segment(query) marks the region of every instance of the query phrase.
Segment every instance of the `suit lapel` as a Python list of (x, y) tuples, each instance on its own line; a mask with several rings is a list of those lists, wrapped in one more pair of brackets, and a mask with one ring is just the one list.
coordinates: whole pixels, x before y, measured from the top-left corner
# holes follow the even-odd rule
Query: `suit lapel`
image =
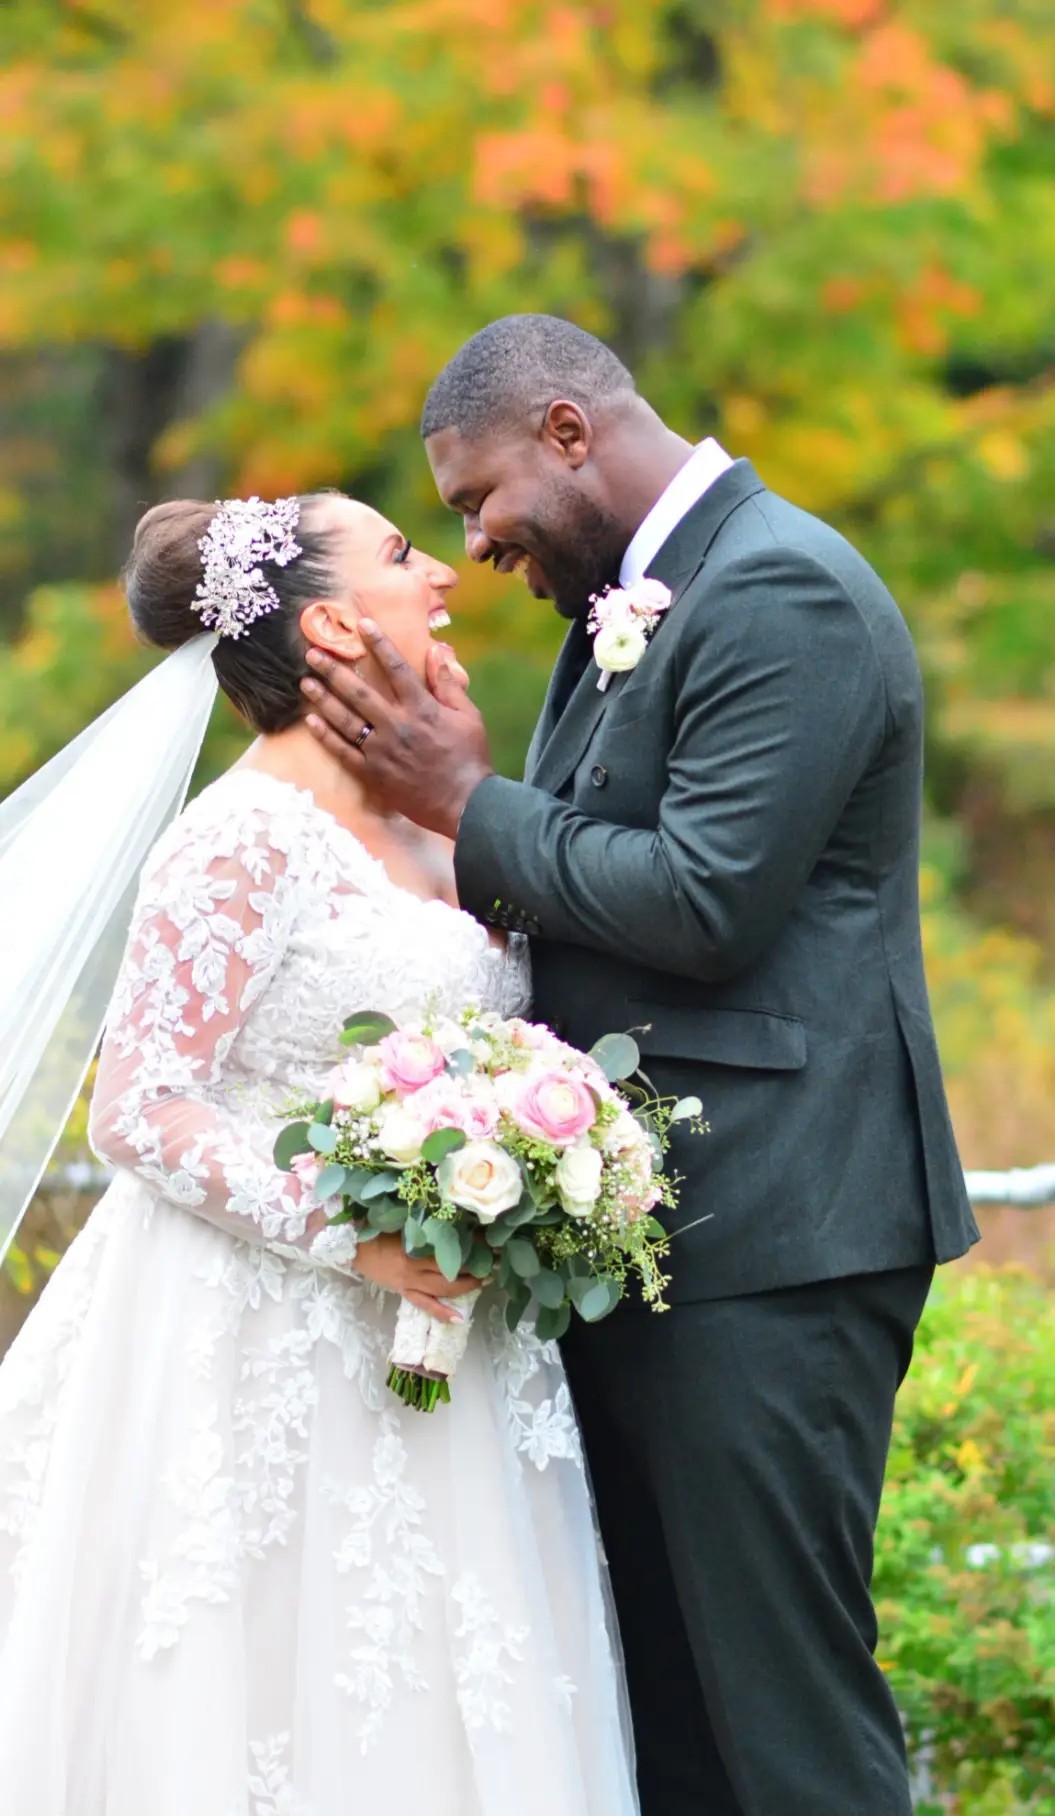
[(541, 754), (552, 736), (561, 715), (561, 706), (569, 704), (572, 675), (588, 652), (589, 640), (583, 624), (574, 621), (569, 627), (552, 671), (541, 711), (527, 753), (524, 776), (525, 782), (533, 783)]
[[(604, 712), (609, 696), (598, 689), (600, 671), (592, 658), (579, 680), (566, 707), (538, 755), (533, 772), (528, 779), (536, 786), (555, 794), (559, 792), (568, 776), (572, 773)], [(617, 677), (610, 686), (615, 686)]]
[[(592, 657), (562, 712), (558, 709), (574, 667), (581, 660), (586, 636), (584, 625), (577, 623), (572, 625), (560, 651), (528, 755), (524, 778), (533, 785), (557, 795), (576, 768), (606, 710), (629, 675), (614, 676), (605, 692), (598, 690), (599, 671)], [(675, 528), (647, 568), (648, 576), (662, 580), (672, 591), (672, 603), (655, 628), (650, 647), (704, 563), (711, 546), (728, 517), (746, 501), (766, 489), (749, 461), (739, 459), (708, 489)]]

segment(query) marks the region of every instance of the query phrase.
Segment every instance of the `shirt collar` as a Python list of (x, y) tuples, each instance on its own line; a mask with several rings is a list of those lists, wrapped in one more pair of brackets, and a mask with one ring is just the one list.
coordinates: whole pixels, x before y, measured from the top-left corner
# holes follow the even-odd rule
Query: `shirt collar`
[(698, 445), (662, 493), (637, 530), (624, 555), (620, 568), (619, 585), (624, 588), (636, 584), (644, 575), (655, 556), (680, 522), (710, 487), (734, 462), (715, 439), (707, 438)]

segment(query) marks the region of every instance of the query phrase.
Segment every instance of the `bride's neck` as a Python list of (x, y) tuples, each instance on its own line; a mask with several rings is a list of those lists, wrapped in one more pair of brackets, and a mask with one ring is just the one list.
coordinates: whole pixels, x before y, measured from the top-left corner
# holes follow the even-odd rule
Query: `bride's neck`
[(353, 830), (366, 818), (379, 820), (393, 818), (372, 800), (364, 771), (363, 777), (351, 774), (314, 738), (304, 725), (298, 724), (281, 732), (260, 735), (237, 765), (258, 769), (310, 792), (319, 805)]

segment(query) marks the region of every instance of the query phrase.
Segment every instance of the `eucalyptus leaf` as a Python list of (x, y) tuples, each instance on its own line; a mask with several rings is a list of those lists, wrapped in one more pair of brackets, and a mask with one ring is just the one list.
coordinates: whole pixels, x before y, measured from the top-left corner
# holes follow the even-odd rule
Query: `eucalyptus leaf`
[(651, 1239), (657, 1241), (667, 1240), (667, 1232), (663, 1224), (657, 1218), (649, 1216), (644, 1225), (645, 1234)]
[(577, 1308), (585, 1322), (596, 1322), (610, 1313), (617, 1301), (612, 1300), (610, 1291), (611, 1282), (601, 1280), (595, 1283), (581, 1299)]
[(337, 1163), (331, 1162), (323, 1168), (314, 1184), (313, 1190), (316, 1196), (321, 1199), (332, 1197), (343, 1190), (346, 1175), (344, 1167)]
[(318, 1153), (329, 1156), (335, 1152), (338, 1142), (337, 1132), (328, 1125), (313, 1121), (308, 1130), (308, 1139), (312, 1148)]
[(457, 1049), (448, 1056), (447, 1067), (448, 1072), (456, 1076), (466, 1077), (472, 1072), (475, 1063), (471, 1052), (467, 1049)]
[(679, 1100), (674, 1106), (670, 1113), (671, 1122), (693, 1119), (702, 1116), (703, 1106), (701, 1099), (693, 1094)]
[(508, 1328), (512, 1333), (516, 1331), (527, 1309), (528, 1300), (521, 1302), (510, 1297), (505, 1308), (505, 1320)]
[(396, 1032), (396, 1025), (391, 1018), (382, 1012), (369, 1010), (359, 1012), (346, 1020), (341, 1038), (343, 1044), (350, 1045), (372, 1046), (377, 1044), (389, 1034)]
[(434, 1131), (425, 1140), (422, 1147), (422, 1156), (429, 1166), (438, 1166), (443, 1159), (464, 1147), (467, 1139), (462, 1130), (444, 1128)]
[(283, 1128), (276, 1139), (273, 1150), (273, 1156), (276, 1167), (285, 1172), (291, 1171), (291, 1160), (298, 1155), (311, 1152), (311, 1143), (309, 1139), (309, 1124), (305, 1121), (296, 1121)]
[(409, 1214), (408, 1206), (402, 1201), (391, 1197), (381, 1197), (371, 1201), (365, 1211), (370, 1228), (382, 1233), (394, 1233), (402, 1230)]
[(359, 1203), (363, 1202), (363, 1190), (377, 1175), (370, 1169), (360, 1166), (346, 1168), (346, 1175), (345, 1194)]
[(540, 1306), (554, 1310), (565, 1302), (567, 1294), (566, 1284), (563, 1278), (553, 1270), (543, 1268), (531, 1283), (533, 1294)]
[(419, 1218), (409, 1215), (403, 1229), (404, 1245), (407, 1253), (413, 1255), (427, 1249), (430, 1245), (429, 1239), (425, 1233), (424, 1227)]
[(523, 1238), (515, 1237), (510, 1240), (506, 1252), (507, 1257), (512, 1268), (521, 1279), (532, 1280), (539, 1274), (541, 1266), (538, 1256), (533, 1245)]
[(540, 1341), (546, 1342), (558, 1340), (565, 1335), (569, 1327), (572, 1313), (570, 1305), (563, 1300), (560, 1305), (552, 1308), (544, 1306), (539, 1312), (536, 1319), (536, 1333)]
[(367, 1204), (379, 1197), (392, 1192), (398, 1187), (399, 1175), (385, 1170), (378, 1173), (371, 1173), (368, 1179), (358, 1187), (357, 1196), (360, 1202)]
[(334, 1100), (331, 1098), (324, 1101), (317, 1106), (314, 1118), (315, 1122), (329, 1125), (332, 1121), (335, 1107)]
[(451, 1223), (439, 1223), (431, 1240), (437, 1265), (441, 1272), (448, 1281), (454, 1281), (460, 1272), (462, 1263), (461, 1246), (458, 1230)]
[(601, 1068), (609, 1082), (616, 1083), (631, 1076), (638, 1068), (640, 1061), (640, 1051), (637, 1044), (629, 1034), (612, 1033), (602, 1037), (590, 1051), (590, 1056)]
[(478, 1280), (488, 1280), (496, 1269), (496, 1258), (490, 1246), (486, 1242), (475, 1241), (466, 1265), (468, 1271)]
[(505, 1220), (510, 1230), (515, 1230), (535, 1221), (538, 1215), (538, 1207), (531, 1197), (522, 1199), (513, 1209), (505, 1214)]

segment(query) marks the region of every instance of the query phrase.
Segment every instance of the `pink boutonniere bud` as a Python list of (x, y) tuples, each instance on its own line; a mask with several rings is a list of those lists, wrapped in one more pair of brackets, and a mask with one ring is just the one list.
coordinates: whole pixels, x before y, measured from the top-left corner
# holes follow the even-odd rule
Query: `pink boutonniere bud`
[(644, 578), (628, 588), (607, 588), (604, 594), (592, 596), (587, 628), (594, 636), (594, 655), (601, 673), (597, 684), (599, 691), (605, 691), (613, 674), (632, 671), (641, 659), (660, 618), (671, 604), (671, 591), (663, 582), (649, 578)]

